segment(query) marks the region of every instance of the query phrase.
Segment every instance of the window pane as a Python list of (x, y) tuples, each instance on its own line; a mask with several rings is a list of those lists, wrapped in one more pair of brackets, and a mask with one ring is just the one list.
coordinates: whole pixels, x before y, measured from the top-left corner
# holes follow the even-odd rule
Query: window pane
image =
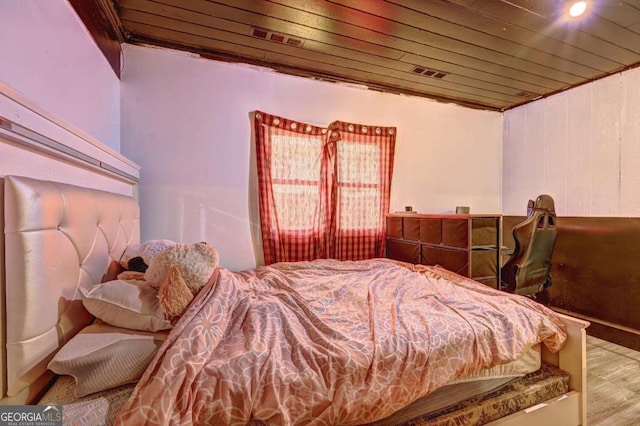
[(338, 143), (338, 176), (339, 182), (344, 183), (378, 184), (379, 180), (379, 149), (377, 145), (342, 141)]
[(279, 221), (279, 226), (280, 230), (311, 230), (313, 227), (313, 222), (319, 198), (319, 185), (314, 186), (304, 185), (274, 184), (273, 188), (276, 207), (276, 216)]
[(271, 163), (276, 213), (279, 228), (284, 231), (309, 230), (313, 229), (313, 223), (319, 198), (319, 185), (321, 166), (322, 138), (317, 136), (291, 135), (273, 134), (271, 135), (272, 147)]
[(272, 154), (271, 158), (272, 176), (273, 179), (318, 181), (320, 176), (321, 158), (322, 141), (320, 137), (289, 136), (285, 135), (272, 134)]
[(339, 218), (340, 222), (339, 227), (342, 229), (374, 229), (378, 227), (379, 221), (380, 194), (377, 188), (358, 188), (341, 186), (339, 192), (339, 209), (340, 214)]

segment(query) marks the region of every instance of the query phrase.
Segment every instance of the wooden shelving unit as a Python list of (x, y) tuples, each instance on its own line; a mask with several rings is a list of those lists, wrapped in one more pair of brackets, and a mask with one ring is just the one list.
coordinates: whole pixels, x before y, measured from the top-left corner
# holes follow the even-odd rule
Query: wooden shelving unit
[(386, 257), (407, 262), (441, 266), (459, 274), (498, 288), (500, 277), (501, 215), (465, 214), (388, 214), (387, 222)]

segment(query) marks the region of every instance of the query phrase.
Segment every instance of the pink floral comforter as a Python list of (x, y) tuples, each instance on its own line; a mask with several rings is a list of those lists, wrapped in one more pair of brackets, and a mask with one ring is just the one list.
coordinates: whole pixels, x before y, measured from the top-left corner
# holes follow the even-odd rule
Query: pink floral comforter
[(361, 424), (383, 418), (459, 376), (517, 358), (530, 346), (541, 341), (552, 351), (559, 350), (566, 337), (564, 326), (553, 312), (527, 298), (500, 292), (437, 267), (417, 267), (383, 259), (359, 262), (342, 262), (331, 260), (276, 264), (244, 272), (231, 272), (220, 268), (218, 279), (204, 288), (174, 328), (119, 415), (119, 424), (176, 424), (243, 425), (255, 419), (268, 424), (301, 424), (336, 425)]

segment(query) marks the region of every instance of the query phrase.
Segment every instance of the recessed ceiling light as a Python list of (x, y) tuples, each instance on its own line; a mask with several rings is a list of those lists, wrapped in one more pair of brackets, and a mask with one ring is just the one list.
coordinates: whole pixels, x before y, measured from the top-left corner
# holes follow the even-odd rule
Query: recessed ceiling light
[(570, 6), (569, 11), (569, 15), (572, 17), (578, 17), (584, 14), (587, 8), (587, 2), (585, 1), (577, 1)]

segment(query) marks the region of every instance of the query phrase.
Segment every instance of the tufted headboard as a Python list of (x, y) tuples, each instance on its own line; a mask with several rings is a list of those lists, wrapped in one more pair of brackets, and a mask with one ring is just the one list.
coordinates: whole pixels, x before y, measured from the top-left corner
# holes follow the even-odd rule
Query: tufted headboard
[(92, 189), (23, 177), (7, 176), (4, 180), (4, 275), (0, 316), (3, 349), (0, 353), (2, 375), (0, 403), (20, 404), (32, 402), (52, 377), (46, 365), (60, 347), (93, 319), (82, 306), (79, 287), (87, 287), (115, 276), (117, 262), (128, 245), (139, 242), (139, 207), (135, 198)]

